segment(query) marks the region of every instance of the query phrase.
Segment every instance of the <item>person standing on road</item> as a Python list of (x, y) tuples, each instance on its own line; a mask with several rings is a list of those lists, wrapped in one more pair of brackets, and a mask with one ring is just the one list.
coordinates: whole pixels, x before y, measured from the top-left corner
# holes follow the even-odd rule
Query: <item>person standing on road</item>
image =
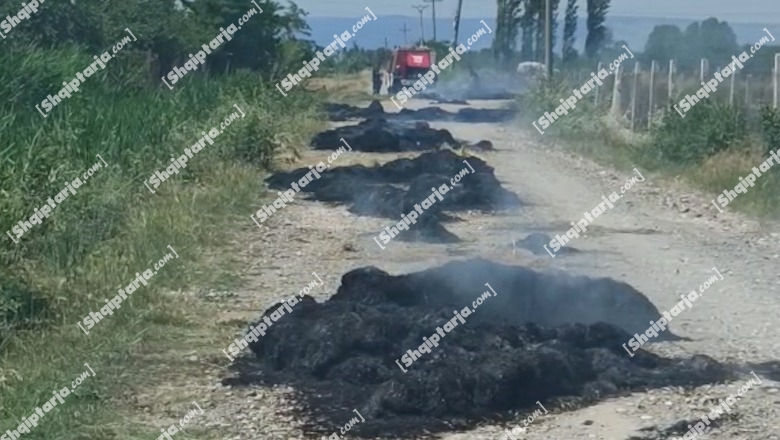
[(382, 74), (377, 67), (372, 67), (372, 89), (374, 95), (378, 95), (380, 92), (382, 84)]

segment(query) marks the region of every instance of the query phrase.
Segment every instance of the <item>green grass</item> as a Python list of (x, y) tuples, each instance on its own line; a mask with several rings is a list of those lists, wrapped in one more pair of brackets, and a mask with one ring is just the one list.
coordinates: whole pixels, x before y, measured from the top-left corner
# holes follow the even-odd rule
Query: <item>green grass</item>
[[(157, 438), (160, 427), (139, 425), (123, 395), (163, 379), (151, 371), (187, 371), (175, 357), (149, 363), (149, 356), (206, 349), (218, 352), (230, 331), (215, 327), (211, 305), (173, 295), (177, 292), (202, 293), (209, 289), (229, 289), (238, 283), (226, 244), (249, 220), (263, 192), (262, 171), (297, 146), (303, 145), (322, 123), (314, 107), (317, 101), (302, 92), (283, 97), (254, 74), (237, 74), (218, 79), (190, 78), (179, 83), (173, 91), (147, 85), (136, 76), (113, 77), (126, 69), (121, 60), (83, 84), (81, 93), (61, 102), (45, 120), (33, 107), (90, 60), (80, 53), (35, 49), (28, 52), (0, 54), (0, 78), (12, 86), (3, 88), (5, 106), (0, 111), (5, 143), (0, 153), (0, 223), (6, 228), (31, 215), (34, 209), (63, 188), (64, 179), (71, 180), (96, 162), (99, 152), (110, 166), (99, 171), (15, 245), (5, 236), (0, 255), (0, 315), (0, 432), (14, 428), (40, 405), (85, 370), (86, 361), (98, 374), (86, 380), (64, 403), (45, 415), (25, 439)], [(154, 171), (162, 168), (233, 111), (235, 103), (247, 114), (189, 161), (186, 169), (162, 184), (154, 196), (142, 184)], [(170, 243), (181, 257), (168, 263), (149, 282), (85, 335), (75, 323), (94, 310), (167, 252)]]

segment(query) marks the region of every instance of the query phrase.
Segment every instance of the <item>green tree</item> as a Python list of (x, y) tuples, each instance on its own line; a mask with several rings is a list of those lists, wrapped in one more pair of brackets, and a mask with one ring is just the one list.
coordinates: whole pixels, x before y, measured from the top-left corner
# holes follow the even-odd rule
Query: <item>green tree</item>
[(608, 36), (607, 29), (604, 24), (610, 4), (610, 0), (587, 0), (586, 6), (587, 12), (587, 19), (586, 23), (587, 29), (587, 35), (585, 45), (585, 52), (588, 57), (592, 59), (596, 58), (606, 42)]
[(537, 23), (535, 18), (537, 14), (538, 6), (538, 2), (535, 0), (523, 0), (524, 11), (520, 21), (520, 25), (522, 29), (521, 52), (521, 60), (526, 61), (534, 60), (534, 39), (535, 39)]
[(735, 33), (726, 22), (720, 22), (714, 18), (710, 18), (701, 22), (692, 23), (680, 34), (671, 28), (660, 33), (653, 32), (648, 40), (646, 51), (651, 50), (658, 53), (671, 52), (678, 61), (680, 69), (693, 71), (698, 70), (702, 58), (709, 60), (711, 68), (731, 62), (731, 55), (735, 55), (740, 52)]
[[(61, 47), (67, 45), (77, 44), (92, 52), (102, 51), (126, 34), (124, 29), (129, 28), (142, 43), (135, 42), (134, 47), (148, 43), (163, 32), (170, 34), (180, 29), (175, 23), (184, 19), (181, 9), (177, 9), (175, 0), (162, 0), (153, 2), (113, 0), (105, 0), (98, 2), (76, 1), (50, 2), (41, 3), (38, 11), (30, 20), (26, 20), (10, 35), (10, 39), (28, 42), (34, 42), (43, 47)], [(14, 14), (22, 8), (16, 2), (4, 1), (1, 15)]]
[(578, 17), (578, 9), (577, 0), (568, 0), (565, 15), (563, 36), (562, 57), (563, 63), (571, 63), (577, 60), (578, 54), (574, 46), (576, 39), (575, 35), (576, 33)]
[[(279, 4), (273, 1), (260, 1), (259, 3), (264, 12), (252, 16), (233, 36), (231, 40), (223, 44), (209, 55), (210, 66), (217, 72), (227, 71), (232, 68), (246, 68), (257, 71), (270, 71), (285, 35), (289, 33), (287, 27), (292, 26), (290, 18), (283, 15), (285, 11)], [(237, 22), (253, 5), (243, 0), (199, 0), (187, 5), (194, 15), (191, 19), (196, 19), (201, 24), (197, 47), (212, 40), (220, 33), (220, 28), (225, 28)]]
[[(156, 81), (176, 65), (182, 65), (202, 44), (207, 44), (220, 33), (220, 27), (226, 28), (235, 23), (253, 6), (244, 0), (112, 0), (90, 1), (43, 2), (32, 19), (23, 21), (4, 42), (10, 44), (34, 44), (41, 47), (58, 48), (77, 45), (94, 54), (102, 52), (127, 35), (125, 28), (129, 29), (138, 38), (125, 51), (145, 54), (148, 75)], [(200, 73), (207, 71), (224, 72), (228, 67), (245, 68), (268, 73), (278, 66), (280, 59), (287, 60), (290, 54), (303, 54), (310, 44), (296, 38), (308, 35), (309, 29), (305, 21), (306, 13), (293, 2), (287, 8), (272, 0), (256, 0), (264, 12), (252, 15), (231, 40), (221, 45), (207, 57), (207, 69), (197, 69)], [(10, 0), (0, 0), (0, 9), (3, 15), (16, 13), (21, 7)], [(297, 58), (294, 62), (296, 68), (301, 62)]]
[(532, 0), (534, 3), (534, 10), (536, 14), (535, 19), (536, 23), (535, 27), (534, 44), (534, 60), (540, 62), (544, 61), (544, 50), (545, 20), (546, 5), (544, 0)]
[(645, 46), (644, 55), (645, 59), (650, 60), (666, 61), (671, 59), (678, 60), (680, 56), (681, 47), (683, 42), (683, 34), (681, 29), (674, 25), (656, 25), (651, 33)]
[(492, 44), (492, 50), (495, 60), (499, 66), (505, 67), (512, 58), (512, 54), (516, 47), (520, 27), (523, 15), (523, 0), (498, 0), (498, 8), (496, 26), (496, 34)]
[(724, 63), (731, 62), (731, 56), (737, 54), (739, 47), (735, 33), (725, 21), (720, 22), (715, 18), (711, 18), (702, 21), (699, 30), (699, 37), (698, 46), (700, 47), (702, 57), (709, 59), (711, 63)]

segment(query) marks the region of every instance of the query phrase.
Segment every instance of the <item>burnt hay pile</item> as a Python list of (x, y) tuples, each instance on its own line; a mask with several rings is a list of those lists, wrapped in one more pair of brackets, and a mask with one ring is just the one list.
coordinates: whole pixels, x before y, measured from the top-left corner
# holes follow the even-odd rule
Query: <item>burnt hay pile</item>
[[(510, 246), (514, 249), (519, 248), (525, 249), (536, 255), (548, 255), (548, 251), (544, 247), (553, 240), (552, 237), (542, 233), (534, 232), (519, 240), (514, 240)], [(565, 246), (567, 247), (562, 247), (556, 251), (556, 255), (568, 255), (581, 253), (580, 250), (571, 246)]]
[[(450, 186), (451, 179), (464, 169), (469, 169), (463, 158), (448, 149), (435, 152), (429, 152), (412, 159), (398, 159), (377, 167), (368, 167), (357, 165), (329, 169), (322, 173), (320, 178), (307, 184), (301, 191), (311, 194), (314, 200), (348, 205), (348, 210), (357, 215), (378, 217), (391, 219), (395, 222), (432, 194), (432, 187), (438, 188), (443, 184)], [(518, 208), (521, 202), (516, 195), (503, 188), (494, 173), (494, 169), (477, 157), (466, 159), (476, 172), (464, 175), (458, 184), (419, 216), (416, 224), (411, 225), (409, 231), (404, 231), (395, 239), (441, 243), (458, 242), (458, 238), (443, 227), (440, 223), (454, 220), (443, 211), (455, 212), (472, 210), (491, 211)], [(269, 187), (278, 190), (289, 189), (292, 182), (296, 182), (310, 170), (305, 167), (288, 172), (276, 173), (265, 180)]]
[(414, 96), (421, 99), (428, 99), (440, 103), (461, 103), (467, 100), (510, 100), (515, 99), (518, 95), (514, 93), (501, 89), (486, 90), (483, 88), (473, 88), (463, 89), (456, 91), (451, 91), (445, 96), (439, 93), (433, 92), (428, 92), (418, 93)]
[(368, 119), (356, 125), (346, 126), (324, 131), (315, 135), (311, 142), (311, 147), (316, 150), (332, 150), (343, 147), (342, 138), (355, 151), (380, 153), (436, 150), (443, 146), (457, 147), (460, 143), (454, 139), (449, 131), (433, 129), (425, 122), (408, 123), (381, 119)]
[[(307, 296), (288, 314), (279, 318), (257, 342), (249, 344), (257, 358), (246, 358), (234, 365), (239, 378), (224, 381), (233, 384), (254, 382), (291, 385), (297, 389), (300, 415), (311, 421), (309, 429), (327, 434), (350, 418), (351, 409), (358, 409), (367, 421), (353, 427), (352, 434), (364, 436), (397, 436), (472, 427), (478, 422), (511, 416), (510, 411), (525, 409), (559, 396), (579, 396), (586, 403), (624, 391), (667, 386), (693, 386), (731, 379), (729, 370), (706, 356), (671, 360), (640, 350), (630, 358), (621, 345), (631, 337), (620, 326), (660, 315), (644, 296), (626, 284), (609, 279), (570, 278), (540, 274), (526, 268), (501, 265), (483, 260), (452, 262), (444, 266), (409, 275), (391, 276), (373, 267), (357, 269), (345, 274), (337, 294), (322, 304)], [(410, 349), (415, 349), (440, 326), (486, 291), (485, 282), (497, 292), (440, 340), (439, 345), (417, 359), (405, 374), (394, 362)], [(599, 313), (587, 315), (585, 307), (601, 309)], [(613, 323), (591, 323), (601, 318)], [(530, 318), (543, 325), (522, 322)], [(578, 319), (585, 324), (562, 323)], [(279, 304), (265, 312), (269, 317)]]
[(515, 117), (516, 113), (513, 109), (485, 109), (463, 108), (454, 113), (443, 110), (438, 107), (428, 107), (417, 110), (404, 108), (397, 112), (385, 112), (380, 102), (374, 99), (367, 108), (343, 104), (332, 103), (326, 104), (325, 109), (331, 121), (345, 121), (351, 119), (382, 119), (395, 122), (408, 121), (430, 121), (476, 123), (480, 122), (491, 123), (498, 123), (508, 121)]
[(353, 106), (348, 104), (334, 103), (325, 103), (324, 108), (331, 121), (345, 121), (354, 118), (381, 118), (385, 113), (382, 104), (376, 100), (372, 100), (367, 108)]

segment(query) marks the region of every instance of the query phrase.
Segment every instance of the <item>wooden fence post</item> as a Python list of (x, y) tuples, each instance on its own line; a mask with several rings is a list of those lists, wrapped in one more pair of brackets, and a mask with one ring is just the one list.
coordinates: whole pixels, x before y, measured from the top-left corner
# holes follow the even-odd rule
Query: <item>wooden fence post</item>
[(630, 127), (631, 131), (634, 131), (635, 124), (636, 108), (637, 87), (639, 72), (640, 74), (640, 63), (637, 61), (634, 66), (634, 74), (632, 87), (631, 102), (631, 116)]
[(654, 79), (655, 61), (652, 59), (650, 68), (649, 91), (649, 95), (648, 118), (648, 130), (650, 130), (652, 125), (652, 121), (654, 98)]

